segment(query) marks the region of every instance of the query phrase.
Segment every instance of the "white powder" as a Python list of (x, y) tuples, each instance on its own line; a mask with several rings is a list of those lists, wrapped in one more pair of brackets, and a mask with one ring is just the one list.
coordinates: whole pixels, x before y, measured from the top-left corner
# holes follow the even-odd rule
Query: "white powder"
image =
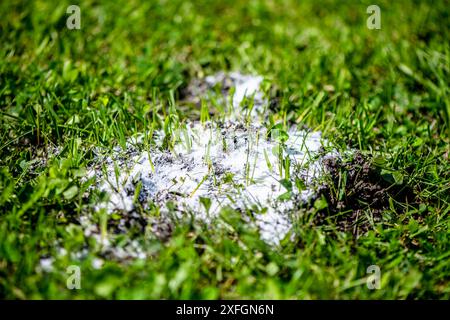
[(39, 265), (41, 270), (45, 272), (52, 272), (54, 268), (53, 269), (54, 258), (50, 257), (46, 258), (42, 258), (40, 259), (40, 263)]
[[(123, 151), (118, 149), (105, 160), (106, 174), (97, 169), (92, 169), (89, 175), (99, 177), (98, 189), (109, 193), (109, 202), (98, 205), (98, 209), (105, 207), (109, 213), (118, 210), (133, 213), (135, 197), (145, 209), (151, 202), (161, 207), (161, 214), (168, 214), (168, 200), (175, 204), (175, 214), (180, 218), (190, 213), (197, 219), (209, 222), (216, 218), (223, 207), (228, 206), (240, 211), (253, 215), (254, 220), (262, 239), (271, 244), (277, 245), (291, 230), (293, 209), (307, 202), (316, 195), (317, 181), (324, 172), (322, 161), (324, 157), (337, 156), (335, 152), (324, 154), (321, 150), (325, 142), (321, 137), (320, 132), (308, 132), (292, 127), (288, 132), (288, 139), (281, 144), (274, 136), (275, 130), (270, 133), (261, 123), (267, 103), (260, 88), (263, 78), (259, 76), (251, 76), (233, 73), (228, 76), (235, 88), (232, 103), (233, 110), (229, 120), (219, 123), (188, 122), (184, 127), (174, 130), (171, 136), (174, 140), (173, 149), (165, 151), (156, 148), (142, 152), (133, 152), (129, 159), (123, 160)], [(253, 101), (253, 109), (251, 113), (251, 123), (246, 123), (243, 119), (242, 104), (246, 97)], [(210, 86), (222, 81), (225, 77), (222, 72), (217, 75), (208, 77), (206, 81)], [(158, 147), (162, 142), (164, 133), (155, 132)], [(202, 202), (209, 198), (210, 206), (207, 210)], [(142, 186), (139, 195), (134, 196), (138, 185)], [(292, 185), (288, 191), (284, 186), (288, 181)], [(279, 199), (289, 191), (291, 195)], [(298, 182), (304, 187), (297, 189)]]

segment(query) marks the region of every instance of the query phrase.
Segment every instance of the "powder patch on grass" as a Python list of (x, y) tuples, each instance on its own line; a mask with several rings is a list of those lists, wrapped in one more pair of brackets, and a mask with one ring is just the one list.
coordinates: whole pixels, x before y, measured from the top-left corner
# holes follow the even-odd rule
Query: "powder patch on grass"
[[(172, 130), (170, 136), (166, 137), (163, 132), (154, 132), (156, 145), (149, 150), (134, 149), (123, 150), (119, 148), (99, 161), (104, 169), (93, 167), (89, 174), (98, 180), (97, 188), (109, 194), (109, 202), (98, 204), (97, 209), (105, 209), (110, 213), (118, 211), (136, 215), (137, 207), (146, 211), (156, 206), (163, 217), (168, 217), (169, 213), (181, 219), (189, 215), (196, 219), (210, 223), (218, 216), (222, 208), (229, 207), (241, 212), (247, 221), (256, 225), (262, 239), (268, 243), (276, 245), (290, 233), (295, 209), (308, 203), (317, 195), (318, 183), (325, 171), (323, 164), (324, 159), (340, 156), (334, 151), (326, 153), (323, 148), (327, 142), (321, 136), (321, 132), (312, 132), (292, 127), (285, 132), (280, 128), (267, 129), (262, 123), (267, 103), (260, 88), (263, 77), (220, 73), (205, 79), (209, 87), (231, 81), (228, 89), (235, 93), (230, 97), (232, 110), (227, 120), (219, 122), (188, 122)], [(252, 121), (244, 121), (242, 116), (245, 102), (252, 103), (251, 112), (246, 114)], [(170, 141), (171, 148), (163, 148), (163, 141)]]

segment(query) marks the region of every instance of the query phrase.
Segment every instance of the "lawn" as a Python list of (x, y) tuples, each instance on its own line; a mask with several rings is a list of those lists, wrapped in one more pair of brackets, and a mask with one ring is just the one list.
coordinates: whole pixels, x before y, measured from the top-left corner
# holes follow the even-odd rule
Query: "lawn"
[[(447, 1), (236, 1), (176, 0), (166, 1), (0, 1), (0, 299), (450, 299), (450, 88), (450, 21)], [(202, 207), (172, 221), (163, 213), (177, 211), (178, 205), (189, 201), (179, 194), (171, 195), (172, 201), (149, 199), (141, 182), (130, 196), (132, 208), (107, 207), (115, 188), (102, 188), (101, 180), (110, 172), (117, 183), (132, 155), (141, 152), (148, 155), (152, 177), (161, 157), (173, 153), (189, 126), (221, 125), (228, 117), (220, 83), (204, 91), (205, 80), (222, 72), (261, 76), (260, 94), (268, 104), (263, 117), (256, 123), (248, 111), (232, 131), (252, 135), (257, 124), (267, 136), (276, 131), (275, 142), (287, 149), (294, 125), (306, 132), (319, 132), (327, 142), (320, 152), (340, 154), (338, 158), (320, 158), (326, 169), (320, 180), (305, 186), (280, 147), (276, 148), (274, 168), (285, 191), (274, 200), (289, 204), (290, 230), (274, 243), (266, 240), (252, 221), (272, 212), (269, 204), (238, 209), (234, 205), (253, 184), (253, 176), (245, 163), (245, 186), (236, 185), (233, 176), (209, 170), (216, 164), (197, 158), (191, 163), (207, 167), (207, 175), (189, 195), (211, 185), (207, 197), (200, 197)], [(194, 218), (199, 210), (212, 211), (211, 194), (235, 188), (237, 193), (221, 208), (213, 222)], [(369, 29), (367, 7), (374, 4), (380, 7), (381, 29)], [(70, 29), (67, 24), (69, 5), (80, 7), (80, 28)], [(307, 201), (300, 201), (295, 191), (314, 188), (314, 196)], [(256, 93), (242, 102), (251, 106), (258, 106)], [(185, 152), (191, 152), (196, 143), (187, 143)], [(235, 95), (240, 91), (231, 87), (225, 94)], [(263, 162), (271, 167), (268, 155)]]

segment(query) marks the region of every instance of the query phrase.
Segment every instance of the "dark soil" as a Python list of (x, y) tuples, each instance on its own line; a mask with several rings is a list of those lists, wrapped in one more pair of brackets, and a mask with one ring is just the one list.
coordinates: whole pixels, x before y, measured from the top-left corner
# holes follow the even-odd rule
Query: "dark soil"
[(321, 191), (328, 204), (328, 208), (319, 212), (315, 222), (321, 224), (324, 220), (333, 221), (339, 230), (347, 231), (351, 231), (356, 237), (370, 229), (371, 220), (375, 223), (383, 220), (383, 213), (389, 206), (389, 199), (390, 197), (399, 201), (411, 203), (414, 199), (414, 195), (408, 187), (401, 185), (394, 185), (383, 178), (381, 174), (381, 169), (373, 164), (372, 158), (357, 152), (351, 161), (345, 162), (336, 158), (329, 158), (324, 160), (324, 164), (329, 172), (332, 183)]

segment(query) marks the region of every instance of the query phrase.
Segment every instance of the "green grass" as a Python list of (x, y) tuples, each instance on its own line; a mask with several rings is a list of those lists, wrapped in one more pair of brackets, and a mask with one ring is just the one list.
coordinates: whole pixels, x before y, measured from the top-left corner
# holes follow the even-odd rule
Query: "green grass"
[[(73, 2), (61, 1), (1, 1), (0, 9), (0, 297), (11, 299), (72, 298), (192, 298), (387, 299), (450, 298), (450, 217), (450, 101), (449, 97), (450, 61), (448, 2), (444, 1), (376, 1), (381, 8), (382, 30), (368, 30), (366, 9), (373, 1), (216, 1), (129, 1), (83, 1), (79, 3), (81, 10), (81, 30), (67, 30), (65, 9)], [(93, 259), (101, 256), (101, 245), (85, 236), (75, 217), (90, 210), (104, 226), (108, 217), (93, 210), (94, 196), (84, 197), (85, 191), (95, 182), (81, 180), (93, 158), (93, 147), (124, 145), (129, 136), (164, 128), (167, 121), (180, 121), (199, 111), (176, 107), (181, 89), (191, 80), (221, 70), (236, 70), (263, 75), (267, 81), (266, 92), (279, 101), (272, 118), (275, 123), (304, 123), (315, 130), (319, 130), (340, 149), (354, 148), (371, 157), (398, 186), (408, 188), (415, 197), (411, 203), (392, 198), (380, 221), (373, 223), (366, 234), (356, 238), (349, 232), (339, 230), (331, 218), (323, 224), (308, 223), (316, 213), (312, 208), (295, 225), (299, 240), (293, 243), (286, 241), (280, 249), (272, 250), (230, 210), (223, 211), (223, 222), (229, 227), (214, 232), (199, 224), (180, 225), (167, 243), (155, 240), (145, 234), (131, 234), (150, 254), (146, 260), (107, 261), (99, 271), (90, 267)], [(79, 264), (82, 273), (81, 290), (67, 290), (66, 285), (66, 267)], [(381, 290), (369, 290), (366, 286), (366, 267), (377, 264), (381, 269)], [(88, 248), (88, 255), (81, 260), (57, 254), (56, 243), (70, 253)], [(55, 256), (54, 272), (48, 273), (36, 269), (44, 256)], [(45, 163), (41, 161), (54, 146), (62, 148), (61, 154)], [(202, 120), (208, 117), (206, 104), (202, 109)], [(146, 143), (151, 144), (151, 134), (146, 136)], [(364, 211), (370, 215), (370, 206)]]

